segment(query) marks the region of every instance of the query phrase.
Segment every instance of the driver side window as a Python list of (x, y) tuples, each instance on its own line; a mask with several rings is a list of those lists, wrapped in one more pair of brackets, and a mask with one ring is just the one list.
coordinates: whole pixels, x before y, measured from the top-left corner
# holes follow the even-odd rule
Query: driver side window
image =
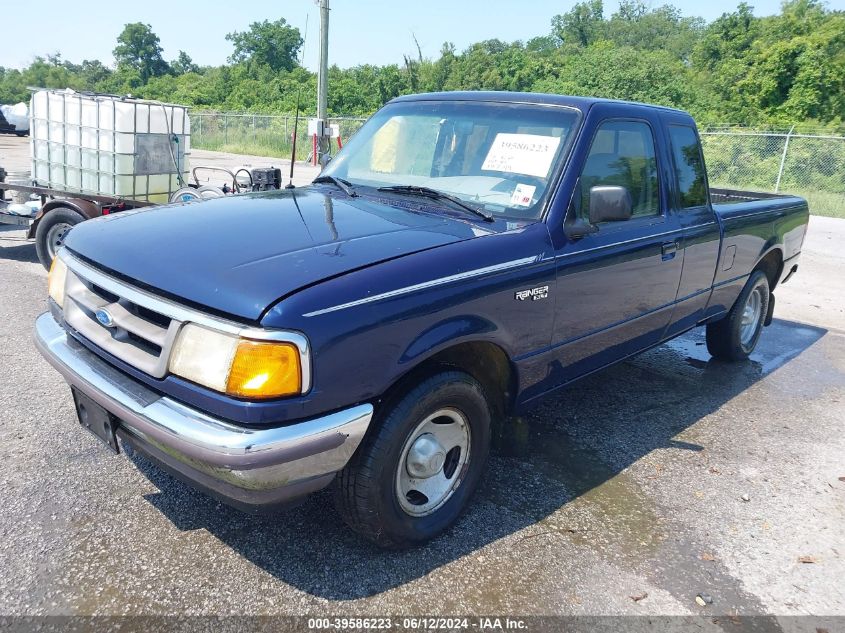
[(651, 128), (646, 122), (620, 120), (603, 122), (596, 133), (581, 174), (578, 207), (579, 217), (589, 221), (590, 191), (592, 187), (605, 185), (626, 187), (632, 202), (632, 218), (655, 216), (660, 213), (655, 145)]

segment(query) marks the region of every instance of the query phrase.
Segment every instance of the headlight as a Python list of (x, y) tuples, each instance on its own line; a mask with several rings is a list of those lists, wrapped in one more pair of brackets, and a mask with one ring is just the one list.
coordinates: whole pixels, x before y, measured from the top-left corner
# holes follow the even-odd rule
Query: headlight
[(170, 372), (220, 392), (243, 398), (265, 399), (300, 394), (302, 390), (302, 371), (299, 349), (295, 344), (284, 342), (251, 340), (190, 323), (182, 328), (176, 340), (169, 364)]
[(65, 293), (65, 289), (67, 273), (67, 266), (61, 257), (56, 256), (52, 262), (48, 277), (48, 291), (49, 295), (59, 306), (63, 308)]

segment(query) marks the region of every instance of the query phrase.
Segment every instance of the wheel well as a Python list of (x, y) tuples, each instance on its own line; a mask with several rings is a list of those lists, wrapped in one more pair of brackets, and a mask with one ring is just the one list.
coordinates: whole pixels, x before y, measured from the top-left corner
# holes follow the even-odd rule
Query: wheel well
[(773, 291), (781, 275), (783, 267), (783, 258), (780, 249), (775, 249), (767, 253), (757, 264), (752, 272), (759, 270), (763, 271), (766, 275), (768, 279), (770, 291)]
[(58, 208), (67, 208), (80, 214), (86, 219), (92, 219), (102, 214), (101, 210), (95, 203), (83, 199), (69, 198), (65, 199), (52, 200), (46, 203), (39, 212), (30, 226), (27, 233), (27, 237), (31, 239), (35, 236), (38, 225), (45, 215), (51, 211)]
[(498, 345), (488, 342), (468, 342), (458, 344), (437, 353), (407, 372), (390, 387), (381, 399), (384, 402), (392, 402), (428, 376), (443, 370), (454, 369), (466, 372), (481, 384), (495, 417), (507, 415), (512, 408), (516, 390), (516, 373), (506, 353)]

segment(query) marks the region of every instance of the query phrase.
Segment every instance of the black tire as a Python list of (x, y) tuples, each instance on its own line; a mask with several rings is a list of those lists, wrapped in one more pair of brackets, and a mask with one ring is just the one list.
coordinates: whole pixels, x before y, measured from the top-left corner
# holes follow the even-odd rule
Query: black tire
[[(430, 377), (408, 391), (376, 417), (365, 439), (343, 471), (338, 476), (335, 487), (335, 502), (341, 516), (352, 529), (382, 547), (393, 548), (409, 547), (429, 540), (450, 526), (465, 509), (481, 478), (487, 459), (490, 443), (491, 413), (481, 385), (472, 377), (460, 371), (446, 371)], [(461, 478), (439, 507), (424, 516), (413, 516), (401, 507), (397, 485), (400, 464), (405, 462), (406, 446), (423, 421), (444, 408), (460, 411), (469, 428), (467, 462), (455, 476)]]
[[(756, 347), (767, 315), (770, 299), (770, 292), (768, 279), (764, 273), (758, 270), (752, 274), (736, 301), (725, 317), (706, 326), (706, 339), (708, 352), (715, 358), (727, 361), (737, 361), (746, 360)], [(751, 334), (743, 339), (743, 314), (747, 307), (751, 296), (754, 292), (758, 293), (760, 301), (758, 318)]]
[[(67, 207), (59, 207), (51, 210), (40, 220), (35, 232), (35, 242), (38, 259), (46, 269), (50, 269), (53, 257), (63, 242), (67, 232), (75, 225), (87, 219), (79, 213)], [(65, 226), (67, 230), (61, 231)]]

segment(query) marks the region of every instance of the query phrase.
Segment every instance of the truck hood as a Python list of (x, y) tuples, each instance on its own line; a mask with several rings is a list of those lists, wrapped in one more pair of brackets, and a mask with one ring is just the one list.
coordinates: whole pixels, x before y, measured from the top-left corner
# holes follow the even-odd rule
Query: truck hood
[(303, 287), (378, 262), (487, 233), (489, 229), (454, 217), (420, 212), (422, 202), (386, 199), (334, 197), (319, 186), (300, 189), (241, 195), (114, 214), (79, 224), (69, 233), (64, 246), (90, 263), (140, 286), (220, 312), (255, 322), (272, 303)]

